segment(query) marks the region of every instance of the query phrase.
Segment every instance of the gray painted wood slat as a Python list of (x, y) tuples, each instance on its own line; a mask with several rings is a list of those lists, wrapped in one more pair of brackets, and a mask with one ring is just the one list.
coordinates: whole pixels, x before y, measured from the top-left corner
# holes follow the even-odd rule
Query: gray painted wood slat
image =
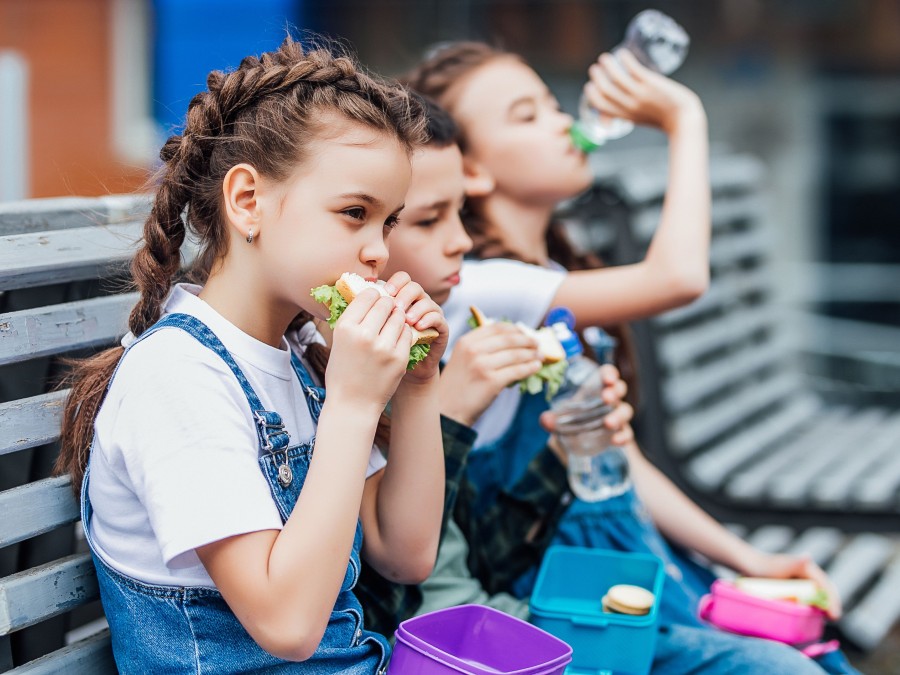
[(790, 527), (779, 525), (766, 525), (757, 529), (746, 538), (751, 545), (767, 553), (777, 553), (782, 551), (789, 545), (794, 538), (794, 530)]
[(0, 365), (112, 343), (127, 332), (127, 318), (138, 297), (137, 292), (101, 297), (4, 314), (0, 314)]
[(0, 404), (0, 456), (44, 444), (56, 440), (59, 434), (63, 407), (69, 390), (63, 390)]
[(79, 505), (72, 489), (71, 477), (67, 476), (56, 476), (9, 489), (0, 493), (0, 513), (5, 514), (0, 523), (0, 548), (54, 529), (62, 525), (76, 521), (80, 516)]
[(872, 649), (880, 643), (900, 617), (900, 555), (896, 555), (879, 579), (860, 601), (839, 623), (842, 632), (853, 642), (864, 649)]
[(858, 410), (848, 422), (846, 433), (836, 434), (821, 443), (805, 443), (797, 453), (793, 462), (784, 468), (770, 480), (767, 492), (769, 498), (777, 504), (794, 506), (807, 503), (810, 486), (813, 480), (836, 467), (840, 472), (840, 466), (849, 454), (856, 452), (857, 444), (867, 437), (868, 433), (887, 416), (887, 411), (879, 408)]
[(784, 443), (774, 452), (767, 456), (758, 460), (737, 475), (731, 478), (725, 488), (726, 493), (735, 500), (757, 500), (763, 494), (770, 480), (786, 467), (790, 466), (804, 452), (807, 445), (822, 442), (836, 435), (846, 433), (847, 424), (854, 411), (848, 407), (833, 407), (821, 411), (817, 408), (815, 422), (799, 435), (792, 438), (786, 438)]
[(755, 344), (738, 353), (725, 355), (696, 368), (679, 372), (677, 376), (669, 378), (661, 384), (666, 404), (668, 410), (676, 414), (688, 411), (700, 401), (719, 391), (738, 384), (754, 374), (769, 368), (784, 361), (787, 341), (782, 337), (778, 337), (772, 344)]
[(125, 224), (52, 231), (15, 235), (0, 238), (0, 291), (104, 276), (109, 270), (118, 268), (125, 270), (141, 236), (142, 224), (137, 221)]
[(833, 557), (844, 541), (845, 535), (838, 529), (827, 527), (813, 527), (806, 530), (785, 549), (785, 553), (795, 555), (807, 555), (819, 565), (824, 568), (827, 562)]
[(870, 474), (862, 478), (854, 487), (853, 502), (862, 505), (871, 505), (884, 504), (897, 499), (900, 494), (900, 453), (896, 453)]
[[(711, 214), (713, 237), (717, 236), (720, 231), (725, 231), (729, 225), (741, 220), (759, 218), (762, 214), (764, 206), (764, 200), (757, 194), (749, 193), (713, 200)], [(645, 243), (651, 239), (659, 224), (662, 213), (661, 207), (655, 204), (637, 212), (632, 219), (632, 227), (638, 240)]]
[(851, 541), (841, 550), (825, 570), (838, 590), (843, 603), (851, 604), (862, 587), (877, 575), (894, 552), (895, 544), (883, 535), (871, 533), (863, 533), (853, 537)]
[(892, 457), (900, 453), (900, 413), (895, 413), (882, 425), (870, 430), (865, 438), (857, 439), (852, 447), (855, 451), (847, 453), (832, 465), (826, 475), (816, 477), (810, 491), (811, 498), (818, 504), (835, 507), (848, 503), (852, 490), (859, 480), (865, 476), (877, 472), (878, 466), (885, 463)]
[(37, 567), (0, 579), (0, 635), (16, 631), (62, 613), (99, 597), (96, 575), (90, 553), (77, 553), (41, 566)]
[(115, 224), (127, 221), (143, 221), (149, 212), (151, 203), (151, 195), (111, 195), (102, 197), (65, 197), (28, 200), (0, 203), (0, 237), (12, 235)]
[(675, 419), (669, 430), (669, 436), (672, 444), (680, 448), (695, 449), (732, 429), (740, 423), (789, 397), (802, 391), (801, 383), (796, 374), (788, 372), (779, 372), (763, 380), (754, 380), (741, 390), (733, 393), (712, 404), (699, 407)]
[(109, 631), (107, 630), (69, 645), (28, 663), (9, 671), (8, 675), (58, 675), (63, 672), (67, 675), (113, 675), (117, 672), (112, 653)]
[(724, 348), (735, 349), (752, 334), (775, 325), (777, 320), (769, 306), (748, 306), (742, 313), (731, 313), (715, 321), (704, 323), (686, 328), (665, 336), (659, 342), (658, 351), (661, 362), (667, 369), (676, 370), (713, 351)]
[[(791, 400), (787, 405), (766, 418), (765, 423), (743, 430), (727, 438), (720, 444), (708, 450), (689, 463), (686, 470), (692, 481), (706, 489), (717, 489), (730, 477), (737, 467), (756, 457), (750, 467), (779, 452), (776, 442), (788, 436), (796, 429), (807, 423), (819, 408), (819, 401), (810, 395)], [(773, 448), (770, 455), (765, 454), (769, 448)]]
[[(772, 266), (764, 265), (748, 271), (734, 268), (724, 274), (713, 279), (707, 292), (697, 300), (687, 305), (666, 312), (651, 319), (655, 326), (670, 329), (677, 324), (687, 323), (717, 311), (721, 314), (738, 309), (748, 302), (747, 297), (753, 294), (768, 292), (772, 287)], [(714, 321), (718, 320), (718, 316), (710, 320)]]

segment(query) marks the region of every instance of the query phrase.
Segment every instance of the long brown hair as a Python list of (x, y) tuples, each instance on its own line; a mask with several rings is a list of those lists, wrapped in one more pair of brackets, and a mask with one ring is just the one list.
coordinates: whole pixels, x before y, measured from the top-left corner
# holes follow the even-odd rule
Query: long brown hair
[[(207, 89), (190, 100), (183, 133), (171, 136), (160, 150), (161, 165), (153, 207), (143, 229), (143, 243), (132, 261), (131, 272), (140, 297), (129, 318), (128, 327), (138, 337), (160, 319), (163, 304), (181, 268), (181, 247), (189, 228), (200, 245), (195, 277), (203, 278), (228, 251), (221, 188), (226, 173), (238, 163), (249, 163), (263, 175), (277, 181), (286, 180), (304, 159), (308, 143), (320, 130), (319, 114), (328, 110), (396, 137), (409, 151), (424, 140), (424, 123), (420, 103), (399, 85), (365, 74), (351, 55), (321, 41), (306, 48), (289, 36), (276, 51), (245, 58), (234, 72), (211, 71), (207, 79)], [(76, 490), (80, 489), (88, 459), (94, 421), (116, 366), (124, 351), (117, 346), (79, 363), (65, 382), (72, 387), (63, 412), (60, 455), (55, 466), (56, 473), (70, 473)]]
[[(457, 93), (454, 87), (469, 75), (489, 63), (501, 58), (511, 58), (525, 63), (520, 56), (481, 42), (460, 41), (442, 44), (432, 49), (418, 65), (400, 79), (414, 90), (433, 99), (453, 116)], [(534, 264), (541, 264), (520, 251), (514, 251), (505, 243), (501, 233), (468, 206), (463, 213), (463, 223), (474, 244), (471, 255), (480, 259), (495, 258), (506, 258)], [(554, 221), (549, 224), (545, 237), (549, 258), (571, 271), (594, 269), (605, 266), (600, 257), (594, 253), (577, 249), (571, 241), (561, 223)], [(617, 364), (623, 379), (629, 384), (629, 398), (634, 401), (637, 392), (636, 351), (630, 328), (625, 324), (603, 326), (618, 342)], [(466, 152), (467, 140), (465, 125), (459, 122), (459, 140), (461, 151)]]

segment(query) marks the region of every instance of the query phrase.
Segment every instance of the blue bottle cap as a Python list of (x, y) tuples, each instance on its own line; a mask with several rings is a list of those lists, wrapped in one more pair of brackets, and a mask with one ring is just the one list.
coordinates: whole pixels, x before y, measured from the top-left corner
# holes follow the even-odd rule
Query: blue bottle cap
[(545, 318), (544, 325), (551, 327), (559, 340), (566, 354), (567, 360), (584, 352), (583, 346), (579, 337), (574, 331), (575, 321), (574, 315), (568, 308), (560, 306), (551, 309)]
[(559, 306), (550, 309), (546, 316), (544, 323), (545, 326), (552, 326), (557, 323), (564, 323), (570, 331), (574, 329), (576, 320), (574, 315), (567, 307)]

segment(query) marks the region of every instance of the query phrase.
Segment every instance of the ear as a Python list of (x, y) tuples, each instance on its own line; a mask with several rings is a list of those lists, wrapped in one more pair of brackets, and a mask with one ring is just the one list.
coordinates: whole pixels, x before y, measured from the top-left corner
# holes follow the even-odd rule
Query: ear
[(225, 176), (222, 187), (225, 209), (229, 226), (236, 229), (238, 234), (246, 240), (252, 228), (254, 237), (259, 236), (261, 219), (259, 194), (260, 186), (260, 175), (254, 167), (246, 163), (242, 163), (232, 167)]
[(484, 197), (490, 195), (496, 187), (496, 183), (493, 177), (483, 165), (474, 158), (463, 156), (463, 165), (465, 192), (467, 197)]

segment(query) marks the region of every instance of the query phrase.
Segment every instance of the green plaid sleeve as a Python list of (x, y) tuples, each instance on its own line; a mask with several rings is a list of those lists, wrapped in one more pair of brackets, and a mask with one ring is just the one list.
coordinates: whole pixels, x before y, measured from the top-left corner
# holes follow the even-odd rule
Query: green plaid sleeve
[(476, 514), (472, 506), (478, 501), (475, 487), (467, 481), (463, 482), (455, 510), (455, 518), (470, 543), (477, 542), (470, 547), (468, 563), (473, 575), (480, 580), (489, 595), (509, 591), (513, 581), (540, 562), (555, 532), (557, 524), (571, 501), (572, 496), (568, 489), (566, 469), (549, 448), (545, 447), (529, 464), (522, 478), (508, 491), (501, 491), (494, 502), (482, 513)]
[[(387, 636), (392, 636), (400, 622), (415, 615), (422, 603), (422, 593), (418, 585), (406, 585), (388, 581), (363, 560), (360, 576), (354, 591), (364, 610), (364, 624), (366, 628)], [(445, 463), (445, 502), (441, 533), (442, 540), (447, 520), (452, 514), (459, 491), (468, 455), (475, 441), (476, 431), (447, 417), (441, 416), (441, 426)]]

